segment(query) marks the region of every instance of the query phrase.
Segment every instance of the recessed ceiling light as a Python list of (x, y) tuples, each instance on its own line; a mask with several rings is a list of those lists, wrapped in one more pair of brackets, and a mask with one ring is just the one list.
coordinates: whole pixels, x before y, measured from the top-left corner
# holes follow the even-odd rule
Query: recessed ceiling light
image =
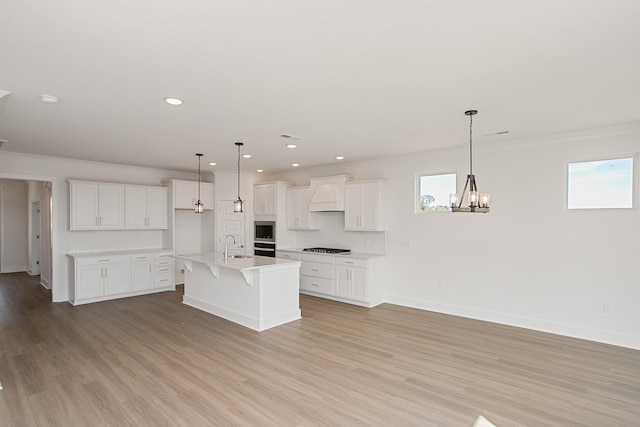
[(291, 166), (296, 167), (300, 166), (299, 165), (298, 163), (292, 163)]
[(218, 164), (214, 162), (209, 162), (209, 165), (211, 166), (215, 166)]
[(336, 156), (335, 159), (338, 160), (343, 160), (344, 158), (344, 156)]
[(241, 156), (244, 158), (251, 158), (251, 155), (249, 154), (245, 154)]
[(257, 169), (258, 174), (259, 173), (262, 173), (263, 171), (263, 169)]
[(56, 97), (51, 95), (41, 95), (40, 97), (42, 102), (49, 103), (58, 103), (59, 101), (60, 100)]
[(182, 104), (183, 102), (183, 101), (177, 98), (173, 98), (167, 97), (168, 98), (164, 98), (165, 102), (171, 105), (177, 106)]
[(297, 145), (295, 144), (288, 144), (287, 143), (286, 148), (293, 149), (297, 147)]

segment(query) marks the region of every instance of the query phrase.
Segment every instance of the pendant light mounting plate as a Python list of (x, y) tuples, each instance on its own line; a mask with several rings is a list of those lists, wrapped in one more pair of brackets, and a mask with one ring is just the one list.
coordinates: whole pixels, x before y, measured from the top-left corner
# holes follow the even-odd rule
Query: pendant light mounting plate
[(472, 116), (477, 114), (479, 112), (476, 110), (466, 110), (464, 114), (468, 116)]

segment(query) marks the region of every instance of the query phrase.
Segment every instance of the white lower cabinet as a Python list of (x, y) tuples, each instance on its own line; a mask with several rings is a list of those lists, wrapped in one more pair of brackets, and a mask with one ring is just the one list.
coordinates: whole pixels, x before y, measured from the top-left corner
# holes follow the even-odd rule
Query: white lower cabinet
[(382, 256), (372, 256), (368, 258), (359, 258), (342, 255), (331, 255), (303, 253), (292, 250), (278, 250), (277, 257), (302, 261), (300, 271), (300, 292), (304, 294), (326, 298), (367, 307), (372, 307), (384, 302), (384, 273), (386, 269), (386, 258)]
[(345, 298), (353, 299), (364, 302), (368, 301), (367, 260), (358, 260), (336, 259), (336, 295)]
[(335, 292), (334, 267), (333, 257), (327, 256), (317, 256), (304, 254), (300, 256), (302, 260), (300, 271), (300, 289), (307, 291), (321, 293), (331, 295)]
[(175, 288), (175, 278), (174, 269), (175, 261), (171, 252), (155, 253), (154, 256), (154, 273), (153, 286), (155, 289), (168, 288)]
[(101, 299), (113, 295), (129, 292), (130, 288), (129, 267), (129, 256), (107, 256), (105, 257), (93, 257), (83, 258), (76, 260), (74, 296), (76, 300), (90, 300), (87, 302), (92, 302), (96, 299)]
[(130, 256), (131, 268), (131, 290), (135, 292), (136, 291), (148, 290), (153, 288), (153, 254), (138, 254)]
[(167, 290), (175, 289), (175, 284), (173, 279), (172, 252), (168, 251), (144, 253), (128, 253), (124, 251), (114, 255), (92, 256), (71, 256), (73, 273), (71, 303), (77, 305)]

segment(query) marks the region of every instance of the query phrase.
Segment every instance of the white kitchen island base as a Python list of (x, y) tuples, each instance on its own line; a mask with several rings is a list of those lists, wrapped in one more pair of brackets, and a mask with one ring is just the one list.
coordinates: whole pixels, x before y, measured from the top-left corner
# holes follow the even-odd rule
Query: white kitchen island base
[(255, 257), (244, 259), (225, 259), (215, 254), (203, 254), (194, 256), (175, 256), (185, 261), (185, 279), (183, 303), (234, 322), (257, 331), (261, 331), (302, 318), (299, 306), (299, 274), (300, 262), (262, 257)]

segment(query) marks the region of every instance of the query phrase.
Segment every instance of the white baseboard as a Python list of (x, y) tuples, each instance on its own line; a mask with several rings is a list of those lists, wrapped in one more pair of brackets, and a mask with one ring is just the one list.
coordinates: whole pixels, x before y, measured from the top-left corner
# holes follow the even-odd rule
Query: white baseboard
[(2, 271), (0, 271), (0, 273), (7, 273), (26, 272), (27, 270), (27, 266), (25, 265), (21, 265), (23, 266), (3, 266)]
[(49, 282), (41, 276), (40, 277), (40, 285), (49, 290), (51, 289)]
[(496, 312), (446, 304), (430, 301), (403, 297), (395, 295), (387, 295), (387, 302), (392, 304), (463, 317), (528, 329), (608, 344), (640, 350), (640, 336), (631, 335), (602, 330), (587, 328), (582, 326), (557, 322), (500, 312)]

